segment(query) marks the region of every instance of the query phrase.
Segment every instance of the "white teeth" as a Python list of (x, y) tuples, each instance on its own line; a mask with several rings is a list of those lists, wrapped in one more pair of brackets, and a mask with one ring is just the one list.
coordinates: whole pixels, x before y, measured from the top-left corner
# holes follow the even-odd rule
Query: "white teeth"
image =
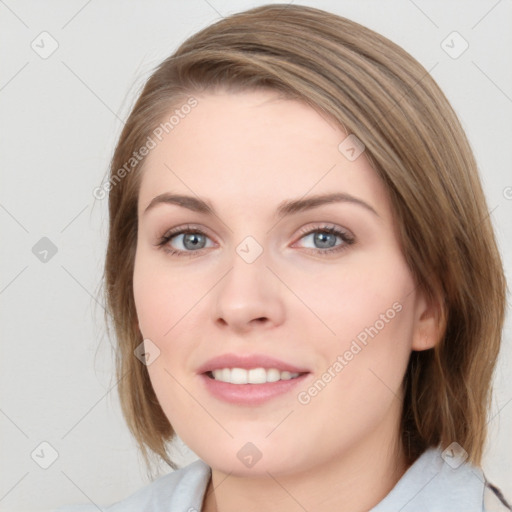
[(247, 373), (247, 382), (255, 384), (258, 384), (267, 382), (267, 378), (265, 369), (261, 368), (257, 368), (253, 369), (250, 369)]
[(233, 368), (232, 370), (231, 368), (230, 382), (234, 384), (247, 384), (248, 382), (248, 374), (247, 370), (242, 369), (238, 368)]
[(215, 380), (224, 380), (223, 377), (224, 370), (220, 369), (217, 369), (212, 371), (212, 373)]
[(261, 368), (256, 368), (248, 370), (240, 368), (223, 368), (211, 371), (215, 380), (234, 384), (260, 384), (268, 382), (275, 382), (279, 380), (289, 380), (298, 377), (300, 373), (292, 373), (288, 371), (280, 371), (274, 368), (269, 369)]
[(266, 370), (266, 378), (267, 382), (275, 382), (279, 380), (280, 380), (281, 376), (280, 375), (280, 371), (276, 369), (268, 369), (270, 370)]

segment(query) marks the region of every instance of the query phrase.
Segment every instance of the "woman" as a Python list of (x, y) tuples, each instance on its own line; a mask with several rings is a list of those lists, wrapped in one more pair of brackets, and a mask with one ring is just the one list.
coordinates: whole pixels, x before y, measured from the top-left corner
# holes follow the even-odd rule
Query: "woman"
[(152, 74), (129, 116), (112, 160), (109, 190), (110, 231), (105, 271), (107, 302), (119, 345), (118, 370), (120, 396), (126, 420), (148, 461), (153, 453), (175, 467), (165, 448), (176, 433), (201, 459), (162, 478), (108, 510), (195, 510), (224, 512), (234, 510), (449, 511), (511, 510), (500, 491), (487, 482), (480, 466), (484, 446), (492, 376), (500, 344), (505, 304), (505, 280), (474, 158), (462, 128), (446, 98), (424, 68), (400, 47), (359, 24), (314, 8), (290, 5), (268, 5), (230, 16), (192, 36)]

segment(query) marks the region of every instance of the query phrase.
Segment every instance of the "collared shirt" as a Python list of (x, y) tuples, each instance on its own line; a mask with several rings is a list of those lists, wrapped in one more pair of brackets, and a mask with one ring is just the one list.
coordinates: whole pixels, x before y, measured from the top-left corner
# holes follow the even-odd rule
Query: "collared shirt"
[[(437, 448), (429, 448), (412, 464), (393, 488), (370, 512), (508, 512), (512, 510), (499, 490), (487, 481), (482, 470), (476, 466), (456, 460), (452, 461)], [(201, 459), (159, 478), (127, 498), (108, 507), (101, 507), (106, 512), (201, 512), (202, 502), (211, 477), (211, 468)], [(97, 503), (84, 506), (59, 508), (56, 512), (91, 512), (99, 510)]]

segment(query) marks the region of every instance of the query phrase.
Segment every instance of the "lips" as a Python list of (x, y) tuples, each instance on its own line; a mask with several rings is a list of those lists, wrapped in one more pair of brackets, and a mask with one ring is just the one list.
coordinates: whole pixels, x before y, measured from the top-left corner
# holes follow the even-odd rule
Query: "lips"
[(197, 371), (203, 386), (212, 396), (222, 401), (237, 405), (256, 406), (281, 396), (287, 396), (302, 383), (312, 373), (306, 368), (292, 364), (273, 357), (258, 354), (246, 355), (225, 354), (211, 359), (199, 367)]

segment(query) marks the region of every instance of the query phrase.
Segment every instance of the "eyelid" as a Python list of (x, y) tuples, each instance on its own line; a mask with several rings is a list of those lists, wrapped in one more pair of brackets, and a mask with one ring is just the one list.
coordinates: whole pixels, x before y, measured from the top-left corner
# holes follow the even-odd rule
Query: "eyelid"
[(169, 229), (162, 234), (159, 239), (167, 238), (167, 237), (181, 234), (189, 232), (195, 232), (203, 234), (209, 237), (208, 230), (199, 225), (191, 224), (187, 224), (179, 226)]
[(300, 229), (299, 234), (299, 239), (303, 238), (306, 235), (316, 232), (322, 232), (335, 233), (340, 235), (342, 234), (348, 239), (355, 239), (355, 237), (351, 231), (346, 228), (331, 223), (323, 222), (313, 223), (313, 225), (309, 225)]
[[(331, 223), (323, 222), (316, 222), (300, 229), (297, 240), (290, 246), (293, 247), (298, 242), (307, 236), (317, 232), (330, 233), (342, 239), (343, 243), (330, 248), (303, 248), (308, 252), (324, 256), (326, 256), (331, 253), (338, 253), (355, 243), (356, 239), (352, 232), (346, 228)], [(188, 257), (200, 256), (206, 250), (211, 248), (202, 248), (197, 250), (189, 251), (168, 248), (170, 240), (177, 236), (189, 233), (197, 233), (209, 238), (216, 246), (217, 244), (211, 237), (206, 229), (201, 226), (192, 224), (180, 226), (167, 230), (159, 239), (155, 245), (173, 255)]]

